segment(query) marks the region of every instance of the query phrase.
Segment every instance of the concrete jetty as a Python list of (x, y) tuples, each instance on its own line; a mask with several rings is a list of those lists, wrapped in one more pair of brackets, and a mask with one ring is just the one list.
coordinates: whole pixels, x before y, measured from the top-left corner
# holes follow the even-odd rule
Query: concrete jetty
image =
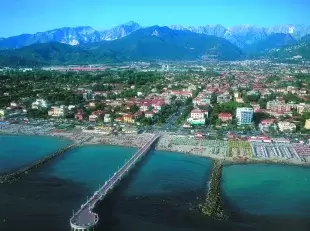
[(70, 225), (72, 230), (77, 231), (85, 231), (94, 230), (94, 228), (97, 224), (99, 220), (98, 215), (93, 212), (94, 207), (96, 206), (99, 201), (103, 200), (108, 193), (116, 186), (118, 182), (122, 180), (126, 175), (135, 165), (141, 158), (147, 154), (152, 146), (161, 135), (154, 135), (151, 139), (138, 150), (119, 170), (113, 174), (113, 176), (105, 182), (103, 186), (97, 191), (96, 191), (90, 199), (88, 199), (86, 203), (82, 204), (80, 209), (74, 214), (70, 220)]

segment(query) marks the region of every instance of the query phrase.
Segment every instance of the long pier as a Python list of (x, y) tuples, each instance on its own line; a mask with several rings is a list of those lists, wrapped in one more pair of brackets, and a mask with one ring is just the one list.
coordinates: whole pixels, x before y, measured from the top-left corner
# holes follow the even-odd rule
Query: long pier
[(104, 199), (105, 197), (114, 187), (134, 166), (141, 158), (147, 154), (154, 143), (161, 135), (154, 135), (151, 139), (136, 152), (117, 172), (115, 172), (113, 176), (105, 182), (103, 186), (97, 191), (94, 194), (85, 204), (81, 205), (81, 208), (77, 212), (73, 214), (72, 218), (70, 220), (71, 229), (75, 231), (85, 231), (94, 230), (94, 228), (97, 224), (99, 220), (99, 216), (92, 211), (98, 202)]

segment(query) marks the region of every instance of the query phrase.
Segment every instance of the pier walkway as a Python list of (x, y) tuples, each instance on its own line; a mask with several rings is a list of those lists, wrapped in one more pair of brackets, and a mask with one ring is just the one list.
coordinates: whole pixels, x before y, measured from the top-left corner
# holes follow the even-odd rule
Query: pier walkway
[(134, 166), (140, 159), (142, 157), (146, 155), (154, 143), (161, 135), (154, 135), (152, 139), (151, 139), (138, 150), (120, 169), (116, 172), (114, 174), (111, 178), (107, 180), (103, 186), (97, 191), (94, 194), (85, 204), (81, 205), (81, 208), (77, 212), (73, 214), (72, 218), (70, 219), (70, 223), (72, 230), (77, 231), (86, 231), (94, 229), (99, 219), (98, 215), (93, 212), (92, 211), (96, 205), (98, 201), (102, 201), (105, 197), (114, 187)]

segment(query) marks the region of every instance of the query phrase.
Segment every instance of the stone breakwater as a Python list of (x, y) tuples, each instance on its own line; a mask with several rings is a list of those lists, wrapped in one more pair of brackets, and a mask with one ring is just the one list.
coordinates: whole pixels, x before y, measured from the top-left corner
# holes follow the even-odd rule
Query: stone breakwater
[(46, 156), (39, 160), (34, 162), (29, 165), (17, 170), (16, 171), (0, 175), (0, 183), (9, 183), (14, 182), (18, 180), (24, 175), (28, 174), (28, 172), (42, 165), (51, 160), (57, 156), (62, 154), (71, 149), (77, 146), (77, 144), (72, 144), (68, 146), (60, 149), (57, 151), (51, 154)]
[(205, 203), (200, 205), (200, 209), (204, 215), (212, 217), (218, 219), (227, 219), (226, 215), (224, 213), (220, 192), (221, 191), (220, 187), (222, 174), (222, 168), (223, 166), (222, 161), (215, 161), (211, 176), (211, 178), (209, 182), (209, 189), (207, 195), (206, 201)]

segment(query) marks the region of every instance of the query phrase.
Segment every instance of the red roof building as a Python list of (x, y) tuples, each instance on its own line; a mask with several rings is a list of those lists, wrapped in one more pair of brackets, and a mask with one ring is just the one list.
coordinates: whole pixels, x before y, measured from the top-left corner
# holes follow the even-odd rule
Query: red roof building
[(228, 113), (227, 113), (221, 112), (223, 113), (219, 113), (218, 117), (221, 121), (225, 122), (226, 121), (232, 120), (232, 114)]
[(79, 110), (74, 116), (75, 119), (81, 121), (85, 119), (85, 114), (83, 110)]

